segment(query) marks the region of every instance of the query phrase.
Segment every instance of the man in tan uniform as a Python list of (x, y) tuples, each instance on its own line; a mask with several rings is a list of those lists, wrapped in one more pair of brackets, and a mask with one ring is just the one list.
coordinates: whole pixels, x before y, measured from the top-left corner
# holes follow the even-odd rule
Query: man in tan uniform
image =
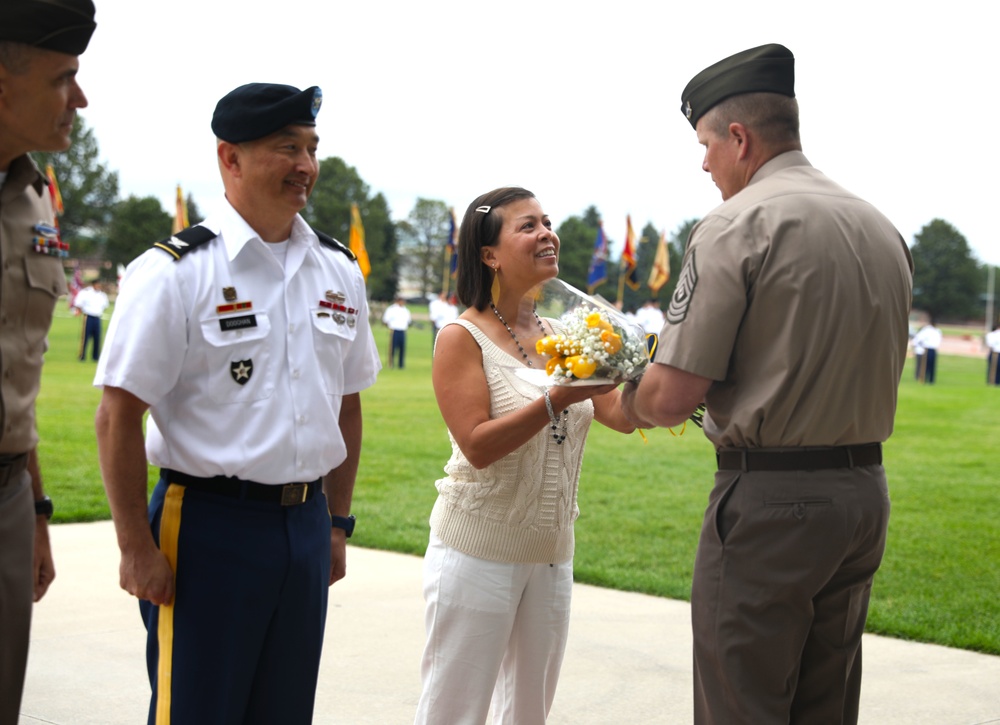
[(692, 229), (682, 270), (654, 360), (638, 385), (627, 385), (622, 406), (636, 425), (675, 426), (705, 402), (704, 431), (718, 450), (718, 467), (698, 546), (692, 588), (696, 724), (855, 723), (857, 718), (861, 671), (861, 645), (872, 581), (883, 552), (890, 506), (880, 445), (892, 432), (897, 388), (905, 358), (912, 287), (912, 261), (900, 234), (882, 214), (814, 169), (800, 150), (793, 54), (778, 44), (741, 51), (698, 74), (683, 91), (681, 107), (705, 148), (704, 170), (710, 173), (725, 200)]
[(27, 153), (34, 151), (59, 151), (68, 148), (75, 111), (87, 102), (75, 79), (79, 55), (85, 50), (94, 29), (94, 6), (90, 0), (2, 0), (0, 7), (0, 364), (4, 373), (0, 377), (0, 723), (17, 723), (27, 657), (32, 602), (42, 598), (55, 574), (49, 543), (47, 524), (53, 504), (44, 494), (36, 456), (35, 400), (38, 393), (46, 339), (57, 298), (67, 291), (47, 181)]

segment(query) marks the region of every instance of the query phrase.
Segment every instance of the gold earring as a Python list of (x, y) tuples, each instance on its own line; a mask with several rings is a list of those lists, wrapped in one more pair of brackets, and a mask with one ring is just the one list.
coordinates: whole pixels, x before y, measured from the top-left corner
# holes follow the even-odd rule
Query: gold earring
[(493, 266), (494, 274), (491, 289), (491, 298), (495, 306), (498, 305), (500, 300), (501, 288), (499, 278), (499, 271), (496, 265)]

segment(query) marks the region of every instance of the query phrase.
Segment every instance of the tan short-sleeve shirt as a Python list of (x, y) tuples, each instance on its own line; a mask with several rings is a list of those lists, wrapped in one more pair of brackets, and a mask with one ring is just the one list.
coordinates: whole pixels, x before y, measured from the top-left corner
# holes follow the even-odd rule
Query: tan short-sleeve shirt
[(0, 192), (0, 454), (18, 454), (32, 450), (37, 444), (34, 407), (40, 384), (41, 369), (54, 307), (58, 297), (66, 293), (66, 282), (61, 259), (35, 251), (36, 225), (53, 226), (54, 217), (48, 190), (42, 175), (28, 155), (12, 161)]
[(715, 380), (706, 396), (705, 434), (718, 447), (788, 447), (845, 445), (886, 440), (892, 430), (898, 385), (905, 357), (912, 289), (912, 257), (897, 230), (876, 208), (827, 179), (798, 151), (784, 153), (764, 164), (747, 187), (708, 214), (692, 230), (678, 284), (667, 312), (655, 361)]

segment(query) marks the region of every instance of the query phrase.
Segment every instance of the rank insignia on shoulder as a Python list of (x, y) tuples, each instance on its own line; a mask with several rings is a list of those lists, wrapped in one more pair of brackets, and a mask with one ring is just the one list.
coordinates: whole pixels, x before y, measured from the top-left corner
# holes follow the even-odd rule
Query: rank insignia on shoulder
[(240, 385), (245, 385), (251, 378), (253, 370), (253, 364), (250, 358), (245, 360), (235, 361), (231, 362), (230, 368), (231, 376), (236, 383)]
[(346, 246), (342, 243), (326, 234), (315, 229), (313, 229), (321, 243), (325, 246), (345, 254), (351, 261), (357, 261), (356, 255)]
[(162, 250), (174, 257), (175, 261), (180, 260), (184, 255), (217, 237), (216, 233), (203, 226), (196, 225), (187, 228), (177, 233), (168, 239), (156, 242), (153, 246)]

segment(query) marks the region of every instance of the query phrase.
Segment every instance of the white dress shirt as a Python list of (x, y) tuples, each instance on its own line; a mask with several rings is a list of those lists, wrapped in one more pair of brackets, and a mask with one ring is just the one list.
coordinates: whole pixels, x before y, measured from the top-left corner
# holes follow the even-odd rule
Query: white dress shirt
[(147, 251), (129, 266), (93, 384), (121, 387), (151, 405), (145, 446), (151, 463), (197, 476), (229, 475), (266, 484), (314, 480), (343, 463), (347, 450), (338, 425), (342, 396), (358, 392), (374, 383), (381, 365), (370, 328), (364, 280), (357, 264), (340, 252), (324, 247), (300, 216), (295, 219), (284, 268), (243, 218), (226, 202), (223, 213), (201, 224), (220, 235), (177, 260), (159, 248)]

